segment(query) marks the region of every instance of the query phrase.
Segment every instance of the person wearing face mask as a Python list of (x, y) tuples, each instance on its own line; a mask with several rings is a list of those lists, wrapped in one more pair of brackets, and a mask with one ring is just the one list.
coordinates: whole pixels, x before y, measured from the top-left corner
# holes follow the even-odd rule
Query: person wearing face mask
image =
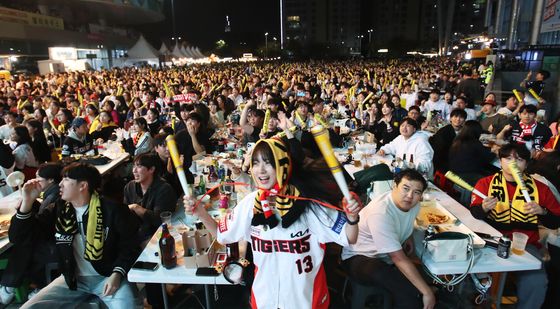
[[(526, 248), (527, 252), (542, 260), (542, 254), (539, 250), (542, 246), (539, 242), (539, 224), (551, 229), (560, 228), (560, 205), (548, 187), (528, 174), (524, 173), (531, 156), (527, 148), (520, 144), (513, 143), (503, 146), (499, 151), (499, 157), (502, 168), (498, 173), (481, 179), (476, 183), (475, 189), (489, 196), (485, 199), (473, 194), (470, 210), (471, 214), (477, 219), (483, 220), (498, 230), (503, 234), (511, 238), (513, 232), (520, 232), (528, 235), (528, 242)], [(547, 278), (545, 270), (541, 269), (535, 270), (516, 272), (518, 301), (516, 307), (521, 309), (530, 308), (540, 308), (544, 301), (547, 289)], [(522, 177), (528, 189), (531, 202), (526, 202), (518, 186), (508, 165), (512, 160), (516, 162), (519, 169), (523, 173)]]
[(318, 198), (318, 194), (311, 192), (301, 175), (292, 174), (293, 165), (287, 144), (278, 139), (262, 139), (255, 144), (251, 157), (251, 172), (258, 189), (241, 200), (236, 207), (217, 223), (202, 206), (196, 207), (194, 199), (184, 198), (185, 210), (197, 216), (221, 244), (229, 244), (244, 240), (251, 243), (256, 271), (252, 288), (251, 307), (258, 308), (329, 308), (329, 295), (322, 263), (325, 251), (324, 247), (327, 242), (335, 242), (344, 246), (355, 242), (358, 235), (357, 224), (359, 220), (358, 212), (361, 208), (355, 196), (348, 201), (343, 200), (343, 207), (346, 213), (319, 205), (317, 201), (302, 198)]

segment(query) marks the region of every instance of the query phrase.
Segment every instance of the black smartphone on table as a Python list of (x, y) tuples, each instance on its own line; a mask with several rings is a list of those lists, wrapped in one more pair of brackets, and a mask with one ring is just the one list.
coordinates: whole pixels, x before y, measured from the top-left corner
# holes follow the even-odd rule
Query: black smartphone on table
[(136, 261), (132, 267), (132, 268), (136, 269), (145, 270), (154, 271), (159, 267), (159, 263), (152, 262), (138, 261), (137, 262)]
[(197, 268), (196, 275), (197, 276), (219, 276), (219, 274), (216, 270), (215, 268), (211, 267), (199, 267), (201, 268)]

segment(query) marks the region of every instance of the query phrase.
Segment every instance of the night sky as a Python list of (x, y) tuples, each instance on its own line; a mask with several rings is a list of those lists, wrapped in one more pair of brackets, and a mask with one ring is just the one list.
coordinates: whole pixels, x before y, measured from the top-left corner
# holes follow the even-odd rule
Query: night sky
[[(192, 46), (199, 46), (204, 52), (213, 48), (216, 41), (223, 38), (228, 44), (233, 45), (243, 42), (247, 44), (248, 50), (264, 43), (265, 38), (264, 33), (269, 31), (269, 39), (275, 36), (279, 37), (280, 28), (279, 21), (279, 0), (175, 0), (175, 13), (177, 32), (180, 37)], [(139, 29), (155, 47), (159, 49), (162, 39), (170, 40), (172, 36), (171, 0), (165, 0), (164, 13), (167, 17), (165, 21), (157, 24), (140, 26)], [(230, 16), (231, 32), (226, 34), (224, 30), (226, 25), (226, 15)]]

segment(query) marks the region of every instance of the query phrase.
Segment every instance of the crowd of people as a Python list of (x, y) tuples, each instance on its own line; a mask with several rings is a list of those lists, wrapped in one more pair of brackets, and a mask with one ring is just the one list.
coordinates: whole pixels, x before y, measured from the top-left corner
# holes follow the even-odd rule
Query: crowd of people
[[(539, 236), (539, 225), (553, 230), (560, 227), (560, 194), (559, 119), (550, 116), (550, 103), (541, 97), (549, 72), (540, 71), (520, 82), (520, 90), (499, 102), (475, 69), (447, 58), (370, 61), (316, 61), (292, 63), (271, 62), (200, 65), (159, 69), (133, 68), (51, 74), (0, 81), (0, 139), (0, 179), (19, 169), (27, 178), (22, 190), (23, 201), (11, 221), (9, 262), (1, 280), (0, 301), (5, 304), (13, 300), (16, 288), (29, 278), (35, 288), (24, 308), (41, 308), (50, 304), (71, 304), (90, 295), (96, 295), (110, 308), (133, 308), (136, 288), (125, 277), (144, 245), (161, 225), (160, 213), (181, 208), (198, 217), (221, 244), (248, 241), (257, 270), (250, 300), (253, 307), (328, 307), (329, 297), (323, 266), (324, 244), (332, 241), (342, 246), (342, 265), (349, 277), (357, 282), (382, 286), (391, 293), (395, 308), (433, 308), (437, 301), (434, 291), (416, 269), (411, 248), (412, 231), (420, 200), (429, 180), (444, 188), (441, 175), (450, 169), (490, 197), (486, 199), (475, 198), (467, 206), (474, 217), (485, 221), (506, 235), (518, 230), (530, 236), (528, 250), (542, 260), (547, 246)], [(352, 146), (352, 135), (368, 132), (379, 156), (391, 155), (408, 168), (395, 175), (395, 188), (364, 206), (356, 193), (348, 200), (342, 197), (309, 130), (318, 124), (327, 128), (334, 147)], [(199, 155), (224, 152), (230, 143), (247, 152), (240, 166), (229, 164), (232, 179), (247, 179), (250, 174), (258, 189), (240, 201), (238, 206), (218, 223), (191, 199), (185, 198), (165, 140), (168, 135), (174, 135), (189, 184), (197, 177), (189, 169)], [(98, 155), (101, 146), (116, 143), (131, 155), (131, 161), (118, 174), (129, 180), (116, 202), (102, 193), (102, 175), (89, 164), (73, 161)], [(518, 276), (518, 308), (534, 308), (554, 302), (559, 287), (542, 268)], [(510, 159), (517, 162), (530, 185), (533, 202), (525, 204), (507, 166)], [(259, 244), (288, 238), (299, 231), (303, 239), (295, 252), (265, 251)], [(61, 276), (50, 283), (37, 276), (49, 261), (58, 261)], [(147, 302), (157, 309), (163, 306), (160, 287), (147, 284)], [(1, 181), (0, 194), (7, 195), (11, 188)], [(291, 279), (285, 281), (275, 274), (285, 272)]]

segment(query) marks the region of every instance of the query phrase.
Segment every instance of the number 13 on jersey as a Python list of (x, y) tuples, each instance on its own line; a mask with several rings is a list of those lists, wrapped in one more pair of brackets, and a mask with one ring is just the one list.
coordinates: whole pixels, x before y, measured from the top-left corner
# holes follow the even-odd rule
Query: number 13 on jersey
[(312, 257), (309, 254), (302, 259), (300, 259), (295, 262), (297, 266), (298, 272), (298, 274), (302, 274), (303, 272), (308, 273), (312, 271), (313, 267)]

